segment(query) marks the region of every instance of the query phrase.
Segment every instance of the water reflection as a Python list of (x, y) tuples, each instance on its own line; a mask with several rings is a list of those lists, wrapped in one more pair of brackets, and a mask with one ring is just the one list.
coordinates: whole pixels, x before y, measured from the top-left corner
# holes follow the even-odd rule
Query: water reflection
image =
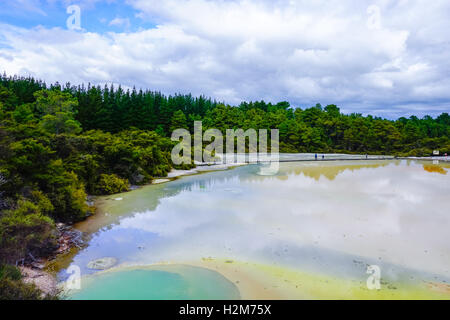
[(370, 161), (364, 162), (357, 164), (348, 165), (348, 164), (342, 165), (344, 164), (339, 165), (334, 162), (317, 162), (307, 162), (301, 165), (285, 165), (283, 172), (287, 175), (278, 175), (277, 178), (281, 180), (288, 180), (288, 175), (293, 174), (298, 175), (302, 174), (307, 177), (314, 178), (317, 182), (322, 176), (329, 180), (333, 180), (340, 174), (347, 170), (352, 171), (368, 168), (376, 168), (388, 165), (394, 163), (399, 164), (399, 161), (393, 162), (376, 162)]
[(437, 173), (445, 175), (447, 174), (447, 170), (443, 167), (438, 165), (428, 165), (424, 164), (423, 167), (425, 171), (432, 173)]
[(77, 226), (82, 230), (93, 233), (90, 245), (75, 256), (72, 262), (82, 267), (82, 273), (93, 273), (85, 267), (88, 261), (105, 256), (118, 257), (119, 263), (150, 264), (164, 261), (181, 262), (198, 260), (205, 257), (215, 257), (282, 265), (321, 271), (342, 276), (365, 278), (365, 263), (381, 265), (385, 276), (397, 279), (403, 277), (418, 279), (447, 279), (450, 275), (449, 233), (450, 217), (444, 210), (450, 203), (448, 199), (450, 188), (448, 176), (441, 174), (429, 174), (423, 162), (407, 161), (341, 161), (337, 162), (282, 163), (277, 176), (259, 176), (259, 165), (251, 165), (226, 171), (186, 177), (163, 185), (150, 186), (121, 195), (122, 201), (103, 199), (102, 213)]

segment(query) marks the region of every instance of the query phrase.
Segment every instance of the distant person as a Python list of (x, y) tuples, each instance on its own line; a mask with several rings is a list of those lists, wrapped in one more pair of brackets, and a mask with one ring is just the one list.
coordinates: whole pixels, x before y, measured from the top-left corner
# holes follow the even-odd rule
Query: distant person
[(317, 160), (318, 156), (316, 152), (315, 156), (315, 160)]
[(322, 155), (322, 160), (324, 160), (324, 155)]
[(368, 159), (368, 154), (366, 154), (366, 159)]

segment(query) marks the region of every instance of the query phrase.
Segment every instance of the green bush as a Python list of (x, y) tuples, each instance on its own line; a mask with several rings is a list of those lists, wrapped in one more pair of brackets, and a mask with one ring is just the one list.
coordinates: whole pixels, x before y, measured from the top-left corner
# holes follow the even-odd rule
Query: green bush
[(106, 195), (117, 193), (124, 192), (129, 190), (129, 185), (128, 180), (124, 179), (121, 178), (114, 174), (101, 174), (100, 177), (96, 190), (97, 194), (101, 194)]
[(20, 271), (17, 267), (7, 264), (2, 264), (4, 265), (0, 265), (0, 280), (4, 278), (7, 278), (13, 280), (21, 280), (22, 278), (21, 272)]
[(5, 277), (7, 278), (0, 278), (0, 300), (57, 300), (60, 298), (56, 295), (46, 295), (38, 288), (34, 284), (30, 284), (26, 283), (21, 280), (15, 280)]
[(0, 218), (0, 261), (10, 263), (14, 263), (19, 260), (25, 258), (29, 252), (37, 256), (56, 247), (55, 230), (52, 219), (42, 214), (38, 206), (30, 201), (22, 199), (18, 201), (17, 209), (4, 211)]
[(50, 215), (54, 212), (54, 207), (51, 202), (45, 194), (39, 190), (32, 190), (29, 198), (32, 202), (38, 206), (40, 212), (45, 215)]
[(8, 278), (0, 279), (0, 300), (42, 300), (42, 293), (35, 285), (31, 284), (27, 284), (22, 281), (18, 280), (13, 280)]
[(79, 180), (77, 175), (73, 172), (68, 172), (64, 167), (64, 165), (61, 159), (50, 161), (50, 162), (44, 172), (37, 175), (36, 176), (40, 189), (43, 190), (54, 208), (52, 215), (56, 221), (73, 222), (79, 221), (85, 218), (90, 214), (89, 209), (86, 203), (87, 194), (85, 192), (83, 183)]
[(405, 154), (408, 156), (415, 157), (427, 157), (432, 155), (433, 152), (434, 151), (428, 148), (418, 148), (412, 150)]
[(59, 299), (57, 295), (46, 295), (38, 288), (33, 284), (28, 284), (22, 281), (22, 275), (19, 269), (12, 265), (4, 264), (0, 266), (0, 300), (55, 300)]

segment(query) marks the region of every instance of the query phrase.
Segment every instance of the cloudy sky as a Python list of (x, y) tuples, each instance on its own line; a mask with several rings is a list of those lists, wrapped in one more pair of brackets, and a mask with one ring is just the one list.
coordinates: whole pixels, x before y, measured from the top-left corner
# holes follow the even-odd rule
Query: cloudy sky
[[(289, 101), (292, 105), (304, 108), (319, 102), (324, 104), (337, 103), (345, 113), (356, 112), (394, 118), (401, 116), (436, 114), (450, 111), (450, 1), (446, 0), (257, 0), (77, 0), (1, 0), (0, 5), (0, 71), (8, 74), (31, 75), (49, 82), (94, 83), (119, 83), (124, 86), (163, 91), (167, 94), (178, 93), (203, 94), (231, 104), (237, 104), (243, 100)], [(71, 5), (80, 6), (80, 29), (75, 29), (77, 20), (66, 9)]]

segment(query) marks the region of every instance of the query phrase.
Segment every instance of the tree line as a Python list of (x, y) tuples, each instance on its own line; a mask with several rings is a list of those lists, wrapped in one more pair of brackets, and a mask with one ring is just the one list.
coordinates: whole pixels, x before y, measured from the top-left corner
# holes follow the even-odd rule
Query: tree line
[(78, 102), (74, 109), (74, 117), (84, 131), (94, 130), (115, 133), (132, 128), (154, 131), (163, 137), (168, 137), (175, 128), (186, 128), (193, 132), (193, 122), (197, 120), (203, 121), (203, 129), (216, 128), (221, 130), (243, 128), (265, 129), (278, 128), (280, 132), (280, 151), (285, 152), (332, 152), (355, 153), (379, 153), (410, 156), (428, 156), (437, 148), (443, 153), (449, 152), (450, 118), (449, 113), (444, 113), (435, 118), (427, 115), (420, 119), (415, 116), (390, 120), (370, 115), (366, 116), (357, 113), (342, 114), (336, 105), (323, 106), (319, 104), (305, 109), (291, 107), (287, 101), (274, 104), (262, 101), (252, 102), (243, 102), (238, 106), (231, 106), (203, 96), (197, 97), (179, 94), (167, 96), (159, 92), (130, 89), (125, 90), (120, 86), (77, 86), (54, 84), (48, 86), (43, 82), (31, 78), (9, 77), (3, 74), (0, 84), (12, 91), (16, 100), (11, 102), (16, 106), (35, 102), (34, 92), (44, 89), (60, 91), (73, 97)]

